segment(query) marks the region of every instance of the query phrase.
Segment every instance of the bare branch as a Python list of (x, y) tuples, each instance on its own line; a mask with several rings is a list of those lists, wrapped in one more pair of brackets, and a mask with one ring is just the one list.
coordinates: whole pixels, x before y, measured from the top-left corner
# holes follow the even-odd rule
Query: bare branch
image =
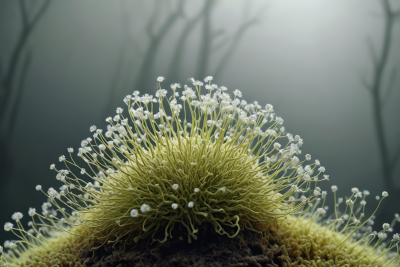
[(376, 52), (372, 43), (372, 41), (370, 37), (367, 37), (366, 41), (368, 50), (372, 61), (373, 63), (374, 68), (376, 68), (377, 63), (378, 65), (378, 60)]
[[(116, 99), (118, 97), (126, 92), (127, 88), (130, 88), (132, 82), (131, 79), (131, 73), (135, 71), (135, 58), (142, 53), (136, 38), (131, 35), (131, 25), (133, 25), (132, 20), (132, 11), (126, 4), (126, 2), (120, 2), (120, 23), (122, 31), (122, 40), (118, 51), (114, 70), (110, 78), (108, 102), (104, 109), (104, 117), (108, 116), (109, 112), (114, 108)], [(134, 6), (136, 11), (138, 8), (137, 3)]]
[[(3, 62), (1, 57), (0, 59), (0, 82), (2, 80), (3, 74)], [(1, 92), (0, 90), (0, 94), (1, 96)], [(0, 89), (2, 89), (1, 87)]]
[(233, 39), (230, 44), (230, 45), (225, 53), (222, 58), (217, 67), (215, 72), (214, 73), (215, 77), (220, 77), (221, 74), (224, 68), (228, 63), (231, 57), (235, 51), (240, 41), (244, 34), (250, 27), (259, 22), (258, 16), (245, 22), (240, 25), (234, 35)]
[(13, 88), (13, 84), (20, 58), (21, 55), (32, 32), (36, 25), (47, 9), (51, 2), (50, 0), (46, 0), (41, 6), (39, 10), (34, 17), (31, 22), (29, 22), (27, 27), (20, 32), (19, 36), (13, 51), (12, 50), (11, 58), (7, 67), (6, 72), (3, 78), (2, 83), (2, 87), (4, 91), (4, 94), (0, 100), (0, 122), (5, 115), (7, 113), (5, 112), (8, 106), (8, 101), (11, 95), (11, 92)]
[(369, 84), (366, 80), (365, 76), (360, 75), (360, 79), (361, 83), (366, 90), (370, 93), (372, 94), (372, 88), (371, 84)]
[(186, 21), (185, 26), (181, 33), (181, 34), (178, 39), (172, 59), (170, 64), (168, 77), (172, 79), (176, 79), (177, 78), (182, 60), (183, 52), (186, 40), (193, 29), (198, 23), (206, 11), (206, 5), (205, 3), (202, 9), (201, 9), (195, 17), (191, 19)]
[(135, 84), (134, 82), (133, 88), (138, 89), (147, 87), (148, 83), (144, 77), (148, 77), (148, 76), (151, 71), (156, 58), (156, 53), (163, 39), (176, 22), (178, 18), (182, 16), (183, 5), (185, 2), (184, 0), (180, 0), (176, 6), (175, 12), (169, 14), (169, 15), (165, 20), (162, 27), (158, 31), (158, 32), (151, 37), (150, 42), (148, 46), (138, 73), (135, 79)]
[(154, 26), (157, 21), (159, 17), (158, 8), (160, 4), (160, 0), (156, 2), (154, 2), (154, 4), (153, 9), (148, 22), (146, 26), (146, 33), (148, 34), (149, 38), (153, 39), (155, 35), (154, 32)]
[(27, 49), (27, 51), (25, 54), (24, 60), (22, 64), (22, 68), (18, 83), (18, 85), (16, 89), (16, 94), (14, 104), (11, 110), (10, 114), (9, 125), (7, 133), (7, 138), (5, 139), (9, 140), (13, 136), (13, 132), (21, 101), (22, 97), (25, 87), (26, 75), (29, 69), (31, 63), (32, 55), (32, 49)]
[(213, 7), (214, 1), (208, 0), (205, 4), (205, 10), (203, 19), (202, 32), (202, 37), (200, 43), (198, 56), (197, 63), (197, 68), (195, 72), (197, 77), (202, 78), (206, 76), (206, 72), (209, 60), (209, 56), (211, 53), (212, 32), (211, 27), (211, 14)]
[(397, 166), (396, 163), (400, 158), (400, 144), (399, 144), (396, 151), (395, 152), (395, 153), (390, 165), (390, 171), (392, 172), (394, 171), (396, 166)]
[(219, 40), (218, 43), (217, 43), (213, 46), (212, 53), (216, 53), (217, 52), (228, 44), (229, 44), (229, 38), (230, 40), (229, 36), (225, 36)]
[[(389, 0), (381, 0), (381, 4), (384, 15), (384, 29), (381, 50), (377, 58), (373, 52), (372, 55), (374, 64), (371, 85), (364, 82), (364, 86), (371, 91), (374, 126), (376, 133), (380, 156), (382, 173), (385, 186), (385, 189), (393, 188), (392, 172), (393, 161), (390, 160), (388, 142), (386, 138), (385, 131), (382, 107), (383, 101), (381, 100), (381, 96), (383, 89), (383, 80), (385, 71), (391, 46), (391, 41), (393, 26), (393, 19), (394, 19)], [(387, 98), (390, 91), (387, 91), (385, 98)], [(398, 151), (397, 153), (396, 151), (395, 160), (397, 160)]]
[(384, 107), (387, 103), (390, 97), (391, 92), (393, 91), (393, 88), (395, 88), (395, 83), (397, 76), (396, 77), (397, 71), (397, 66), (395, 67), (393, 67), (390, 75), (387, 89), (385, 94), (382, 98), (382, 106)]
[(28, 22), (29, 20), (24, 0), (19, 0), (19, 5), (21, 16), (21, 18), (23, 30), (27, 30), (28, 26)]
[(392, 16), (395, 18), (400, 18), (400, 10), (399, 10), (395, 12), (392, 12)]
[(34, 15), (33, 19), (29, 22), (29, 30), (33, 29), (36, 25), (38, 22), (42, 17), (48, 8), (51, 2), (51, 0), (45, 0), (43, 4), (41, 6), (38, 12)]

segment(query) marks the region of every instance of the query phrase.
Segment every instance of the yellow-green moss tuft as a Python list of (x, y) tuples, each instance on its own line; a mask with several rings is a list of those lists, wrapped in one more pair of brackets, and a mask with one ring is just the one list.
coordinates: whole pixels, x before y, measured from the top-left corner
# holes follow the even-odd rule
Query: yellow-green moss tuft
[[(233, 238), (245, 229), (260, 233), (270, 233), (266, 242), (283, 253), (280, 257), (289, 266), (295, 265), (356, 266), (361, 264), (389, 265), (392, 258), (386, 258), (390, 250), (395, 249), (400, 240), (399, 235), (394, 235), (391, 242), (383, 246), (391, 225), (385, 224), (379, 233), (373, 233), (364, 214), (366, 192), (362, 193), (354, 187), (344, 210), (339, 209), (340, 201), (336, 204), (336, 187), (332, 187), (335, 200), (335, 213), (326, 219), (325, 201), (327, 193), (317, 186), (320, 181), (329, 179), (318, 159), (311, 163), (311, 155), (306, 154), (304, 160), (299, 159), (303, 140), (285, 131), (283, 119), (275, 115), (272, 105), (268, 104), (263, 109), (257, 101), (250, 104), (241, 99), (242, 93), (236, 89), (232, 97), (226, 93), (226, 87), (211, 84), (212, 76), (205, 79), (206, 94), (201, 94), (203, 82), (192, 80), (195, 90), (185, 85), (181, 98), (176, 91), (181, 85), (171, 84), (172, 96), (168, 97), (165, 89), (158, 90), (154, 99), (151, 95), (140, 96), (138, 91), (124, 98), (128, 111), (128, 116), (124, 117), (122, 108), (117, 108), (117, 115), (105, 119), (109, 124), (105, 132), (94, 126), (89, 127), (94, 137), (84, 139), (78, 151), (78, 160), (73, 158), (74, 148), (68, 148), (69, 157), (60, 156), (59, 161), (66, 167), (58, 168), (53, 163), (49, 168), (57, 172), (56, 179), (63, 183), (59, 190), (50, 187), (45, 193), (39, 184), (36, 188), (49, 198), (43, 205), (41, 214), (31, 207), (28, 213), (32, 220), (29, 224), (30, 229), (25, 230), (21, 223), (22, 213), (18, 212), (11, 217), (17, 224), (5, 223), (4, 230), (13, 232), (20, 239), (7, 243), (8, 252), (0, 257), (0, 265), (23, 266), (72, 266), (82, 264), (78, 251), (86, 245), (94, 250), (102, 246), (149, 238), (154, 242), (164, 243), (171, 237), (174, 226), (178, 224), (185, 229), (188, 243), (197, 239), (199, 226), (209, 223), (215, 233)], [(235, 228), (234, 234), (229, 234), (228, 228)], [(384, 191), (382, 200), (389, 195)], [(159, 83), (165, 78), (158, 77)]]

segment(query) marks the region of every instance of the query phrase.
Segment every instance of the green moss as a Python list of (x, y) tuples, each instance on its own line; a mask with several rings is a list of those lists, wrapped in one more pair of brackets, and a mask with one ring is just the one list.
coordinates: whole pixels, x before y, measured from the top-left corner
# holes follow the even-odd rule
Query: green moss
[[(317, 186), (320, 181), (329, 179), (318, 160), (312, 162), (309, 154), (301, 162), (299, 157), (303, 140), (285, 131), (282, 119), (274, 114), (272, 105), (266, 105), (264, 109), (256, 102), (249, 104), (245, 100), (240, 101), (241, 93), (235, 89), (233, 98), (224, 92), (225, 88), (214, 86), (209, 83), (205, 96), (201, 94), (201, 83), (194, 80), (195, 90), (185, 86), (180, 105), (175, 95), (176, 84), (172, 86), (173, 95), (167, 98), (162, 88), (157, 93), (157, 100), (147, 94), (139, 98), (138, 93), (125, 97), (129, 116), (125, 118), (121, 107), (117, 109), (117, 116), (105, 119), (109, 124), (106, 132), (90, 127), (94, 137), (83, 140), (78, 155), (82, 159), (76, 160), (72, 157), (73, 149), (68, 149), (69, 157), (62, 156), (58, 159), (66, 166), (59, 168), (51, 166), (57, 173), (56, 179), (64, 184), (59, 191), (51, 188), (44, 193), (50, 200), (43, 205), (41, 214), (30, 209), (32, 217), (31, 229), (24, 230), (20, 221), (21, 214), (14, 215), (17, 226), (6, 225), (4, 229), (13, 231), (20, 239), (2, 256), (0, 261), (3, 265), (18, 266), (77, 266), (83, 263), (78, 251), (86, 245), (92, 249), (103, 246), (149, 238), (154, 242), (165, 243), (171, 236), (173, 227), (178, 224), (186, 230), (187, 242), (192, 242), (197, 239), (199, 227), (207, 223), (212, 225), (212, 232), (233, 238), (245, 229), (260, 233), (271, 233), (266, 241), (284, 251), (280, 258), (289, 265), (324, 266), (363, 265), (368, 266), (390, 264), (386, 255), (399, 244), (395, 237), (379, 256), (386, 230), (371, 235), (371, 228), (367, 227), (368, 219), (364, 218), (364, 206), (359, 203), (367, 197), (354, 188), (344, 211), (335, 206), (334, 219), (324, 219), (326, 212), (324, 206), (326, 193)], [(84, 175), (92, 182), (86, 182), (79, 175)], [(234, 234), (228, 234), (229, 227), (235, 229)], [(165, 235), (160, 239), (155, 238), (161, 233)]]

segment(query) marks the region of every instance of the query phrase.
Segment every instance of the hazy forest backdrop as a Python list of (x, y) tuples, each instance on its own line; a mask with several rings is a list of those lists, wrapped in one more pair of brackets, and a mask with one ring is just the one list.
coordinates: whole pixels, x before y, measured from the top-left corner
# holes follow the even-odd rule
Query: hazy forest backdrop
[[(14, 211), (26, 212), (30, 206), (39, 209), (45, 197), (34, 189), (36, 184), (42, 184), (44, 188), (62, 186), (49, 168), (68, 147), (78, 148), (81, 140), (90, 136), (89, 128), (92, 124), (105, 129), (107, 116), (115, 114), (115, 108), (123, 105), (122, 98), (135, 90), (153, 95), (157, 89), (156, 76), (166, 76), (165, 87), (173, 82), (188, 83), (187, 78), (203, 79), (207, 75), (213, 75), (215, 83), (226, 86), (230, 89), (240, 89), (248, 102), (257, 100), (263, 105), (271, 103), (278, 115), (283, 117), (286, 129), (291, 133), (298, 134), (304, 139), (303, 154), (309, 153), (326, 167), (331, 180), (321, 184), (328, 193), (329, 203), (332, 209), (331, 184), (339, 187), (338, 196), (343, 197), (350, 195), (352, 187), (370, 190), (371, 194), (367, 199), (368, 215), (376, 206), (375, 196), (386, 190), (390, 197), (384, 201), (378, 213), (377, 230), (383, 222), (390, 222), (396, 212), (400, 212), (400, 1), (396, 0), (260, 0), (190, 1), (178, 0), (116, 1), (96, 0), (78, 1), (34, 0), (0, 0), (0, 207), (0, 225), (9, 220)], [(0, 230), (0, 241), (11, 237)], [(399, 224), (395, 231), (400, 232)]]

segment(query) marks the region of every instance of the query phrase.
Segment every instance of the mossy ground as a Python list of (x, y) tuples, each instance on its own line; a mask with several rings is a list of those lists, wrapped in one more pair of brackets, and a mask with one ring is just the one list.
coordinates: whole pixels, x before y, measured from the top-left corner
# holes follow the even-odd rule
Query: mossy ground
[[(188, 245), (185, 231), (176, 227), (173, 232), (173, 238), (164, 244), (152, 243), (150, 239), (141, 240), (139, 243), (129, 242), (124, 246), (122, 242), (114, 246), (105, 246), (93, 252), (89, 248), (96, 245), (95, 241), (65, 233), (59, 233), (41, 248), (33, 248), (26, 252), (21, 259), (15, 262), (15, 266), (97, 266), (117, 266), (121, 267), (128, 266), (255, 266), (322, 266), (326, 267), (337, 266), (385, 266), (389, 259), (382, 257), (377, 261), (373, 260), (379, 255), (372, 253), (365, 255), (370, 249), (350, 242), (338, 250), (337, 245), (343, 239), (343, 235), (329, 230), (318, 224), (301, 217), (287, 216), (285, 220), (275, 223), (264, 234), (259, 234), (246, 230), (239, 233), (241, 238), (230, 238), (213, 233), (210, 229), (200, 229), (199, 240)], [(74, 229), (75, 233), (83, 234), (90, 229), (81, 227)], [(233, 228), (226, 231), (234, 231)]]

